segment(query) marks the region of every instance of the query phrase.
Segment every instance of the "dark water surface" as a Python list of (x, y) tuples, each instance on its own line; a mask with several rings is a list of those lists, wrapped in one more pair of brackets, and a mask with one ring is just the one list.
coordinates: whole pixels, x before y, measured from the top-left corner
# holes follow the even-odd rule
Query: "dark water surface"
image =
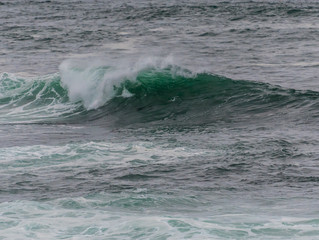
[(319, 66), (319, 3), (315, 1), (41, 1), (1, 1), (0, 9), (0, 239), (317, 239), (319, 235), (319, 151), (318, 128), (319, 90), (318, 84)]

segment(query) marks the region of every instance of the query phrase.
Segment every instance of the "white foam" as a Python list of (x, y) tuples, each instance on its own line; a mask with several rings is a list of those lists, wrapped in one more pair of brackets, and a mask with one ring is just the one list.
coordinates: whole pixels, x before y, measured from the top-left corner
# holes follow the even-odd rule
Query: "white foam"
[(121, 95), (122, 97), (127, 98), (134, 96), (135, 95), (131, 93), (125, 88), (124, 88)]
[(17, 171), (21, 171), (28, 166), (39, 171), (45, 168), (50, 169), (52, 165), (62, 167), (85, 166), (94, 165), (102, 163), (108, 164), (115, 168), (127, 166), (136, 166), (136, 159), (138, 159), (140, 164), (147, 164), (151, 162), (161, 163), (162, 164), (171, 162), (173, 160), (180, 161), (181, 158), (186, 158), (200, 155), (202, 156), (219, 154), (214, 150), (195, 149), (182, 147), (169, 148), (165, 145), (157, 145), (147, 142), (137, 142), (133, 143), (129, 142), (118, 143), (102, 142), (88, 142), (79, 144), (68, 144), (61, 146), (54, 146), (38, 145), (18, 147), (0, 148), (0, 166), (6, 170)]
[[(137, 59), (131, 58), (127, 58), (124, 60), (111, 61), (99, 59), (97, 60), (73, 59), (65, 60), (59, 67), (62, 83), (68, 88), (71, 101), (82, 101), (85, 107), (89, 110), (98, 108), (103, 105), (109, 100), (115, 96), (115, 87), (119, 87), (122, 82), (126, 80), (135, 81), (138, 73), (143, 70), (149, 68), (162, 69), (174, 64), (173, 58), (169, 56), (167, 57), (141, 57)], [(123, 96), (128, 97), (131, 95), (126, 91), (124, 91)]]
[[(80, 104), (76, 104), (69, 102), (61, 102), (64, 98), (55, 89), (50, 87), (53, 81), (57, 81), (60, 77), (58, 73), (35, 77), (20, 77), (14, 74), (8, 73), (2, 73), (0, 76), (0, 98), (12, 98), (9, 102), (0, 106), (0, 123), (8, 123), (12, 122), (19, 123), (28, 123), (48, 119), (57, 118), (63, 114), (67, 113), (71, 114), (78, 108)], [(37, 102), (41, 102), (41, 100), (49, 88), (51, 92), (54, 92), (57, 97), (53, 96), (49, 98), (47, 96), (45, 100), (49, 100), (47, 104), (35, 107), (31, 105), (37, 105)], [(24, 100), (26, 97), (28, 100)], [(40, 85), (44, 84), (44, 86)]]
[[(150, 209), (148, 210), (132, 211), (123, 206), (114, 207), (112, 203), (119, 201), (127, 201), (138, 198), (140, 193), (132, 193), (131, 195), (115, 194), (103, 194), (88, 198), (83, 197), (58, 199), (46, 202), (26, 201), (6, 202), (0, 204), (0, 210), (2, 214), (0, 237), (5, 237), (9, 239), (20, 239), (23, 235), (23, 239), (100, 239), (130, 239), (144, 236), (139, 239), (155, 239), (159, 238), (176, 239), (288, 239), (316, 239), (318, 232), (318, 225), (311, 222), (312, 218), (288, 219), (283, 220), (279, 217), (272, 217), (268, 215), (251, 214), (237, 214), (221, 219), (219, 215), (203, 216), (199, 213), (191, 215), (172, 211), (168, 212)], [(164, 197), (153, 195), (146, 196), (155, 199)], [(306, 220), (301, 225), (300, 220)]]

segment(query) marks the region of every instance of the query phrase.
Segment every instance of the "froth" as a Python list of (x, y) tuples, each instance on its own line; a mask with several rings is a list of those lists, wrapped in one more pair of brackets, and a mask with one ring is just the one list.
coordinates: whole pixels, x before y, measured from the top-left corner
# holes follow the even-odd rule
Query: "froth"
[[(173, 65), (173, 59), (170, 55), (169, 57), (152, 57), (128, 58), (125, 60), (92, 60), (93, 59), (80, 60), (71, 59), (63, 61), (59, 67), (62, 84), (68, 89), (69, 95), (71, 101), (81, 101), (88, 110), (92, 109), (96, 109), (100, 107), (115, 96), (116, 92), (115, 89), (121, 85), (125, 80), (136, 81), (136, 78), (139, 72), (148, 68), (162, 69), (167, 67)], [(133, 96), (127, 89), (121, 94), (125, 97)]]

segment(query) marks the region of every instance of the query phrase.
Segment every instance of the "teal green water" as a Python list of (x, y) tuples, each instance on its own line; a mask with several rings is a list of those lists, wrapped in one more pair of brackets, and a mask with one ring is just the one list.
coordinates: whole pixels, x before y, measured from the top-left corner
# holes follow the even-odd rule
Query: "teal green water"
[[(10, 74), (2, 74), (1, 123), (1, 135), (7, 139), (0, 151), (2, 183), (1, 194), (2, 227), (5, 239), (9, 236), (15, 237), (18, 230), (20, 235), (30, 239), (47, 237), (54, 239), (76, 238), (113, 239), (165, 239), (210, 238), (214, 239), (231, 238), (312, 238), (317, 235), (318, 218), (315, 210), (319, 206), (315, 200), (318, 180), (316, 176), (316, 148), (311, 149), (317, 142), (313, 129), (306, 126), (316, 123), (319, 92), (289, 89), (262, 83), (231, 79), (207, 73), (192, 73), (175, 66), (169, 66), (162, 69), (155, 67), (141, 69), (135, 74), (126, 76), (111, 85), (105, 83), (118, 70), (100, 67), (89, 69), (86, 79), (91, 80), (85, 88), (72, 85), (73, 74), (85, 74), (85, 70), (74, 69), (64, 70), (59, 74), (29, 79), (17, 78)], [(87, 95), (87, 91), (96, 86), (95, 95)]]
[[(1, 81), (1, 109), (3, 113), (3, 123), (9, 123), (8, 116), (13, 115), (12, 122), (20, 122), (19, 115), (26, 123), (39, 121), (43, 123), (59, 122), (61, 123), (91, 121), (97, 120), (106, 123), (116, 118), (110, 125), (123, 125), (158, 122), (159, 124), (196, 125), (214, 124), (217, 120), (229, 122), (252, 117), (258, 118), (271, 116), (280, 111), (281, 115), (292, 115), (297, 111), (297, 115), (305, 111), (311, 118), (311, 113), (315, 114), (319, 95), (317, 91), (288, 89), (268, 84), (250, 81), (234, 80), (209, 73), (193, 73), (175, 66), (168, 66), (162, 69), (154, 67), (146, 67), (135, 73), (119, 78), (110, 79), (114, 73), (123, 69), (109, 69), (109, 67), (95, 67), (88, 70), (69, 69), (67, 73), (49, 75), (43, 77), (27, 79), (17, 78), (6, 73), (2, 74)], [(86, 83), (79, 87), (77, 75), (84, 75)], [(298, 120), (299, 116), (292, 116)], [(23, 114), (18, 110), (23, 109)]]
[(227, 239), (317, 239), (319, 235), (318, 116), (319, 99), (318, 76), (318, 3), (314, 1), (161, 1), (54, 1), (14, 1), (0, 0), (0, 7), (0, 221), (0, 239)]

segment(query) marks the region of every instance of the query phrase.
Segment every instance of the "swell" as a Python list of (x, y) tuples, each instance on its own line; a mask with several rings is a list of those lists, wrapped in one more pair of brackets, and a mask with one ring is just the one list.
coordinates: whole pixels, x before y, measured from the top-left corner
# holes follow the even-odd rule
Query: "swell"
[(292, 117), (302, 116), (307, 112), (307, 118), (316, 116), (316, 112), (319, 102), (319, 93), (312, 91), (301, 91), (293, 89), (284, 89), (280, 87), (258, 82), (231, 79), (209, 73), (193, 73), (175, 66), (168, 66), (161, 68), (150, 66), (129, 73), (121, 70), (121, 74), (113, 73), (117, 71), (109, 67), (102, 67), (92, 68), (88, 70), (69, 68), (67, 75), (63, 69), (60, 73), (32, 79), (17, 78), (9, 74), (1, 74), (0, 99), (1, 124), (12, 123), (49, 123), (56, 122), (78, 123), (98, 121), (98, 124), (124, 125), (149, 123), (208, 124), (221, 121), (242, 121), (254, 118), (264, 119), (274, 115), (279, 116), (296, 114)]
[[(303, 115), (308, 119), (310, 113), (311, 117), (316, 117), (316, 112), (319, 102), (319, 93), (312, 91), (301, 91), (293, 89), (286, 89), (268, 84), (242, 80), (233, 80), (229, 78), (208, 73), (193, 74), (189, 72), (182, 71), (176, 74), (176, 69), (167, 68), (162, 70), (152, 69), (148, 69), (139, 73), (135, 81), (125, 80), (119, 87), (115, 88), (118, 96), (113, 98), (102, 107), (99, 112), (93, 112), (88, 115), (90, 120), (103, 119), (109, 115), (116, 119), (116, 123), (123, 125), (139, 123), (148, 123), (153, 122), (167, 124), (181, 124), (185, 125), (202, 124), (211, 124), (223, 122), (247, 121), (252, 119), (261, 120), (266, 120), (274, 116), (285, 119), (292, 117), (291, 121), (298, 121)], [(132, 95), (129, 98), (121, 97), (124, 92), (128, 92)]]

